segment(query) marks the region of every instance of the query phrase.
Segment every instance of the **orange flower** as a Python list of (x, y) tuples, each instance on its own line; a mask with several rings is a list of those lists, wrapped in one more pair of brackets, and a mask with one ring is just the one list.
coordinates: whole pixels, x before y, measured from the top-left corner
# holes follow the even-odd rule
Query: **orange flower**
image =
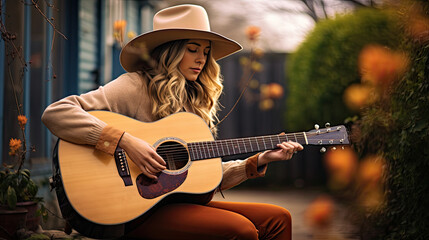
[(375, 86), (386, 87), (388, 86), (396, 79), (402, 74), (404, 73), (408, 65), (408, 60), (406, 56), (402, 53), (394, 52), (382, 46), (374, 45), (369, 45), (362, 50), (359, 57), (359, 65), (360, 71), (362, 75), (362, 81), (369, 83)]
[(126, 20), (116, 20), (114, 23), (114, 31), (120, 32), (124, 32), (127, 22)]
[(379, 156), (372, 155), (367, 157), (361, 162), (361, 163), (359, 167), (358, 179), (360, 183), (365, 185), (367, 187), (372, 187), (375, 185), (379, 184), (381, 180), (383, 171), (383, 166), (384, 162), (383, 158)]
[(358, 160), (356, 155), (354, 151), (350, 148), (343, 149), (339, 149), (334, 151), (329, 151), (325, 154), (325, 158), (324, 158), (327, 169), (329, 173), (329, 184), (331, 188), (336, 189), (341, 189), (348, 186), (354, 178), (357, 167)]
[(9, 144), (10, 150), (9, 155), (13, 156), (16, 155), (17, 151), (22, 147), (22, 143), (20, 139), (17, 139), (11, 138)]
[(323, 195), (316, 198), (316, 200), (311, 203), (305, 212), (305, 217), (306, 221), (310, 226), (318, 228), (323, 228), (329, 226), (333, 218), (334, 204), (331, 198), (327, 196)]
[(25, 115), (18, 115), (18, 121), (21, 128), (22, 129), (24, 129), (27, 122), (27, 119)]
[(259, 107), (262, 111), (267, 111), (273, 108), (274, 107), (274, 103), (272, 99), (265, 99), (261, 101), (260, 100)]
[(264, 53), (264, 50), (260, 48), (257, 48), (253, 50), (253, 53), (255, 57), (259, 58), (263, 57)]
[(268, 96), (269, 98), (278, 99), (282, 97), (284, 92), (283, 89), (283, 88), (280, 84), (276, 83), (270, 83), (268, 86)]
[(240, 57), (239, 61), (242, 66), (247, 66), (250, 62), (249, 58), (245, 57)]
[(126, 20), (118, 20), (114, 22), (114, 26), (113, 27), (114, 31), (113, 33), (116, 40), (120, 43), (122, 43), (123, 42), (126, 25), (127, 24)]
[(367, 207), (376, 207), (381, 204), (384, 200), (383, 185), (382, 180), (384, 160), (381, 156), (371, 155), (364, 158), (360, 164), (358, 173), (357, 177), (358, 187), (358, 199), (360, 204)]
[(417, 16), (417, 17), (411, 19), (409, 23), (409, 27), (411, 36), (415, 39), (419, 41), (425, 42), (429, 41), (429, 19), (421, 16)]
[(249, 87), (253, 89), (257, 89), (259, 86), (259, 81), (255, 79), (252, 79), (249, 83)]
[(422, 10), (425, 8), (416, 2), (411, 7), (407, 9), (405, 15), (404, 13), (407, 29), (408, 27), (408, 32), (411, 37), (418, 42), (422, 43), (426, 43), (429, 39), (429, 19)]
[(261, 72), (263, 69), (263, 65), (261, 63), (254, 61), (251, 63), (251, 69), (256, 72)]
[(255, 26), (248, 26), (246, 29), (246, 35), (249, 40), (252, 41), (256, 40), (260, 35), (261, 29), (259, 27)]
[(374, 92), (375, 94), (373, 87), (367, 85), (357, 84), (351, 84), (344, 92), (344, 96), (343, 96), (345, 104), (352, 110), (356, 110), (355, 111), (359, 110), (364, 107), (373, 102), (375, 96), (371, 96)]

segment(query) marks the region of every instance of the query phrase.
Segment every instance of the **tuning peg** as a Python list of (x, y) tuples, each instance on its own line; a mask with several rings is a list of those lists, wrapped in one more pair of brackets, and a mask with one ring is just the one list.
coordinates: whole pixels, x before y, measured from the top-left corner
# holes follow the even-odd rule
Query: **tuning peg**
[(321, 153), (325, 153), (326, 152), (326, 148), (324, 147), (323, 146), (320, 150)]
[(317, 131), (319, 129), (319, 125), (317, 124), (315, 124), (314, 127)]
[(332, 147), (332, 150), (336, 151), (334, 150), (338, 149), (336, 147)]
[(325, 127), (328, 128), (330, 127), (330, 123), (328, 121), (326, 124), (325, 122)]

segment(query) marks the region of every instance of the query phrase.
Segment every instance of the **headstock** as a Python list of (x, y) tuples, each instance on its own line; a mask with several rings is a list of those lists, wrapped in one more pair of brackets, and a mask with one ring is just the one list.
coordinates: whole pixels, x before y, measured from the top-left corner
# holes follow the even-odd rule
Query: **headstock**
[(318, 125), (316, 124), (314, 130), (309, 131), (305, 133), (307, 138), (308, 144), (313, 145), (342, 145), (349, 144), (348, 134), (347, 131), (346, 126), (342, 125), (331, 127), (329, 123), (327, 123), (326, 125), (325, 123), (325, 128), (320, 129)]

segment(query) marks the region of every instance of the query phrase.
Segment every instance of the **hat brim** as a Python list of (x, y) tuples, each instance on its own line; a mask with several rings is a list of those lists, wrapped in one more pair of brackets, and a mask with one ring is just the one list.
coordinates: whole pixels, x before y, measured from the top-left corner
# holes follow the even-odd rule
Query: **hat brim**
[(214, 59), (218, 60), (241, 50), (242, 46), (233, 40), (232, 40), (214, 32), (189, 29), (162, 29), (149, 32), (136, 37), (126, 44), (126, 45), (122, 50), (120, 54), (120, 62), (123, 68), (128, 72), (132, 72), (140, 70), (139, 67), (143, 61), (143, 55), (145, 50), (149, 54), (158, 46), (171, 41), (185, 39), (203, 39), (211, 41), (211, 53)]

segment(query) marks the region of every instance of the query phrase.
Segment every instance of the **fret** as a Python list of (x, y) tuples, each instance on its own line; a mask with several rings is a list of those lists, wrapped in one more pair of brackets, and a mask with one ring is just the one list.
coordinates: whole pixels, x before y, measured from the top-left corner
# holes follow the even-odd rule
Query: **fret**
[(216, 147), (216, 143), (215, 145), (216, 142), (212, 142), (211, 147), (212, 145), (212, 150), (213, 150), (211, 158), (212, 157), (213, 157), (217, 156), (215, 148)]
[(193, 154), (195, 155), (194, 159), (199, 159), (200, 158), (199, 153), (199, 148), (196, 148), (198, 147), (194, 144), (192, 144)]
[(192, 144), (188, 144), (187, 146), (188, 146), (189, 155), (191, 160), (194, 159), (195, 159), (194, 156), (192, 148)]
[(251, 141), (251, 139), (249, 139), (251, 150), (253, 152), (254, 152), (253, 145)]
[(207, 153), (207, 157), (205, 158), (209, 159), (211, 155), (210, 144), (209, 142), (206, 143)]
[(271, 147), (274, 147), (274, 144), (272, 140), (272, 137), (269, 137), (269, 138), (271, 142)]
[(233, 153), (236, 154), (235, 149), (236, 149), (236, 145), (232, 144), (233, 149)]
[[(209, 150), (208, 148), (209, 152), (209, 157), (207, 158), (213, 158), (211, 157), (215, 156), (215, 154), (213, 144), (209, 143), (208, 142)], [(210, 152), (210, 145), (212, 149)]]
[(203, 158), (208, 159), (210, 155), (209, 149), (208, 142), (204, 142), (204, 147), (203, 148), (205, 151), (205, 157)]
[(245, 152), (247, 152), (246, 144), (243, 138), (242, 140), (244, 147)]
[(226, 146), (228, 150), (228, 155), (232, 155), (231, 154), (229, 147), (230, 145), (228, 143), (228, 139), (226, 142)]
[[(222, 152), (223, 152), (223, 156), (227, 155), (225, 153), (225, 151), (224, 146), (221, 146)], [(223, 140), (222, 142), (224, 142)]]
[(198, 159), (202, 159), (201, 149), (198, 145), (200, 144), (196, 144), (195, 147), (196, 148), (198, 149), (197, 152)]
[(202, 155), (203, 153), (202, 158), (205, 159), (206, 157), (206, 153), (204, 145), (204, 142), (201, 143), (201, 148), (200, 148), (202, 151)]
[(263, 141), (265, 149), (267, 149), (266, 145), (265, 138), (263, 138)]
[(221, 155), (219, 151), (219, 146), (220, 145), (216, 144), (215, 143), (217, 151), (217, 155), (220, 156)]
[(190, 152), (190, 155), (191, 159), (196, 159), (195, 152), (194, 152), (195, 150), (193, 148), (194, 144), (188, 143), (190, 144), (187, 144), (189, 152)]
[(261, 150), (258, 142), (257, 138), (255, 138), (255, 143), (256, 141), (258, 151), (260, 151)]
[(201, 148), (200, 149), (199, 144), (195, 144), (194, 146), (196, 154), (198, 159), (202, 159)]
[(290, 141), (289, 140), (287, 134), (285, 134), (286, 138), (286, 142)]
[(296, 135), (296, 133), (294, 133), (296, 143), (297, 142), (298, 142)]
[(212, 154), (212, 150), (210, 148), (211, 145), (210, 142), (207, 142), (207, 150), (208, 154), (207, 159), (211, 158)]

